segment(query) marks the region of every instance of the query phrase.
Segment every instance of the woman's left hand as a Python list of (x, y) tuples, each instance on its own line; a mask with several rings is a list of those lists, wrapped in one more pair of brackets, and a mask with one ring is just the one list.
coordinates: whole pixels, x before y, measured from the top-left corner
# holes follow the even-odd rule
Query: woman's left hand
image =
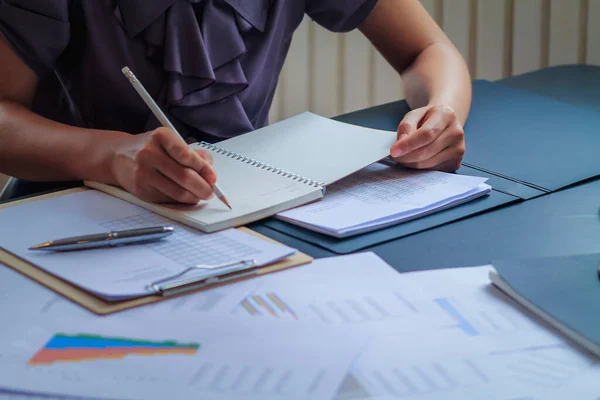
[(449, 172), (454, 172), (460, 167), (465, 150), (464, 130), (454, 110), (447, 106), (436, 105), (419, 108), (407, 113), (399, 125), (397, 133), (398, 141), (391, 147), (390, 154), (395, 161), (407, 167), (417, 169), (431, 169)]

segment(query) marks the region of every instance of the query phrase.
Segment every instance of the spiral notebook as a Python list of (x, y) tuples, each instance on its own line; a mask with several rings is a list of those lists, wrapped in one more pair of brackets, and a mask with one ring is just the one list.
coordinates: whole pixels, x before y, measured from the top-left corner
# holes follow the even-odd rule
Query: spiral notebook
[(246, 134), (214, 144), (204, 142), (192, 144), (193, 148), (204, 149), (212, 153), (219, 184), (234, 209), (230, 210), (217, 199), (202, 202), (194, 206), (148, 203), (115, 186), (85, 181), (86, 185), (146, 208), (173, 220), (191, 226), (204, 232), (213, 232), (227, 228), (240, 226), (322, 198), (327, 186), (363, 168), (388, 156), (390, 148), (396, 139), (396, 132), (371, 129), (339, 122), (307, 112)]

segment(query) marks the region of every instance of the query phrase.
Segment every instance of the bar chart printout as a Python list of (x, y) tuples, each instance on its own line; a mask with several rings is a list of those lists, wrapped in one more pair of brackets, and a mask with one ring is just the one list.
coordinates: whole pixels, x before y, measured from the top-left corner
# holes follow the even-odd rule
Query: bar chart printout
[(257, 294), (249, 296), (242, 301), (239, 306), (245, 312), (252, 316), (264, 314), (277, 318), (284, 318), (299, 319), (297, 314), (281, 296), (274, 292), (270, 292), (263, 295)]
[(8, 331), (0, 359), (0, 388), (24, 393), (39, 394), (63, 398), (96, 398), (127, 399), (162, 400), (166, 398), (180, 399), (243, 400), (327, 400), (333, 398), (353, 362), (368, 339), (367, 335), (347, 333), (344, 329), (313, 324), (282, 323), (274, 319), (243, 318), (207, 313), (201, 318), (169, 318), (169, 308), (160, 308), (161, 320), (123, 317), (99, 318), (79, 317), (62, 319), (48, 315), (39, 318), (34, 326), (24, 324)]
[(424, 329), (435, 329), (458, 325), (455, 317), (423, 294), (423, 288), (412, 284), (372, 253), (363, 253), (356, 255), (316, 260), (309, 265), (262, 277), (257, 287), (251, 289), (230, 311), (234, 314), (247, 317), (280, 320), (294, 320), (332, 326), (352, 325), (355, 332), (359, 331), (370, 335), (385, 332), (399, 333), (418, 332)]
[[(309, 300), (294, 293), (283, 295), (273, 291), (268, 291), (263, 293), (255, 293), (247, 297), (242, 301), (234, 312), (239, 312), (253, 316), (267, 316), (282, 319), (292, 319), (296, 320), (303, 319), (314, 320), (321, 323), (338, 325), (348, 323), (368, 322), (396, 318), (411, 318), (420, 314), (419, 308), (399, 292), (369, 293), (362, 295), (315, 298)], [(439, 314), (446, 314), (446, 310), (437, 309), (437, 307), (429, 307)], [(451, 316), (447, 316), (448, 321), (454, 320)]]
[(108, 337), (86, 334), (77, 334), (73, 335), (60, 333), (53, 336), (29, 361), (29, 365), (48, 365), (56, 363), (73, 363), (106, 359), (122, 359), (129, 356), (195, 355), (201, 345), (195, 343), (180, 343), (168, 340), (164, 341), (149, 341), (117, 337)]

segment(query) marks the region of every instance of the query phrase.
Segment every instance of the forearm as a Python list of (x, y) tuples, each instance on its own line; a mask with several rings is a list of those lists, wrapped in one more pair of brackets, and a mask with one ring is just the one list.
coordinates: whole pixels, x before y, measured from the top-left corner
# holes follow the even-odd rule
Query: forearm
[(23, 106), (9, 101), (0, 101), (0, 172), (14, 177), (37, 181), (94, 180), (113, 184), (115, 178), (111, 166), (116, 144), (126, 133), (83, 129), (62, 124), (46, 119), (34, 113)]
[(471, 79), (466, 65), (460, 54), (451, 46), (442, 42), (434, 42), (419, 53), (412, 63), (403, 71), (402, 76), (406, 100), (413, 110), (428, 105), (445, 105), (453, 108), (462, 124), (466, 122), (471, 104)]

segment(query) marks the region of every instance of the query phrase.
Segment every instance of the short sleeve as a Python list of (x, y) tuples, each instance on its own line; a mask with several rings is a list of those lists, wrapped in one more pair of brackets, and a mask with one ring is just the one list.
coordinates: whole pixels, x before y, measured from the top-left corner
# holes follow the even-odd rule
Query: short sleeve
[(40, 77), (54, 70), (57, 60), (64, 51), (70, 40), (69, 5), (70, 0), (0, 0), (0, 30), (17, 53), (29, 67), (33, 69)]
[(378, 0), (306, 0), (306, 13), (321, 26), (331, 31), (338, 32), (348, 32), (358, 27), (368, 16), (374, 8)]

